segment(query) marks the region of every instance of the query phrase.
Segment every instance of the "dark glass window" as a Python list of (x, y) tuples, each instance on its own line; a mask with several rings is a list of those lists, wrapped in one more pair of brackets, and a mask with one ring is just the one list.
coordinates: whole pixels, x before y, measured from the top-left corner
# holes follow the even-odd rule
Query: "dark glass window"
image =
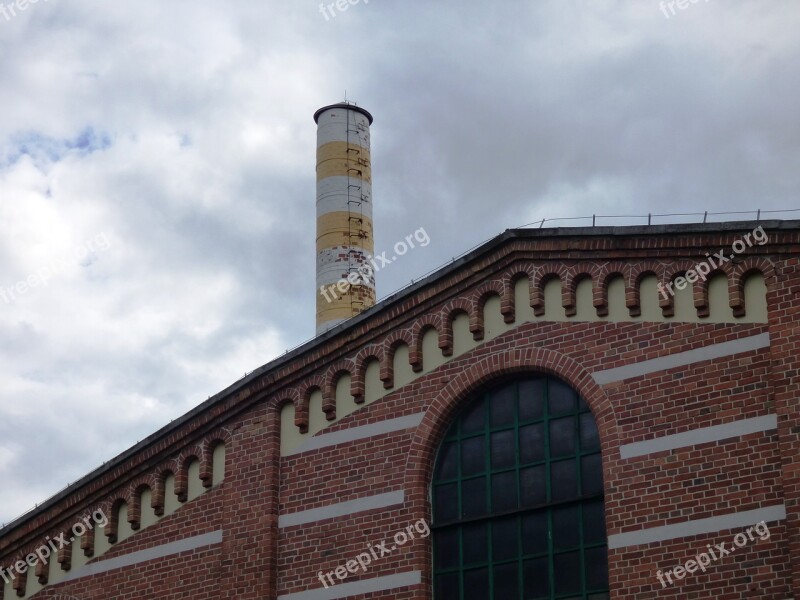
[(434, 599), (527, 600), (553, 600), (563, 598), (593, 600), (608, 598), (607, 540), (604, 517), (603, 484), (599, 438), (596, 423), (585, 401), (568, 385), (554, 377), (532, 377), (499, 386), (469, 404), (449, 429), (438, 455), (433, 484)]

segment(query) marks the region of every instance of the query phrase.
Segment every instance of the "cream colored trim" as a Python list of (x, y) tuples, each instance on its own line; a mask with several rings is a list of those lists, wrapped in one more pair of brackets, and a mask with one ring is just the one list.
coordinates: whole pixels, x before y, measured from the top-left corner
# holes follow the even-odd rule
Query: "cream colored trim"
[(722, 515), (640, 530), (612, 535), (608, 537), (608, 549), (616, 549), (665, 541), (731, 529), (750, 526), (762, 521), (767, 522), (777, 521), (786, 519), (786, 510), (784, 504), (746, 511)]
[(750, 434), (777, 429), (777, 415), (766, 415), (766, 416), (744, 419), (720, 425), (700, 428), (680, 433), (668, 435), (644, 441), (624, 445), (620, 447), (620, 454), (622, 459), (644, 456), (658, 452), (693, 446), (705, 443), (739, 437)]
[(742, 353), (769, 347), (770, 341), (769, 332), (716, 344), (712, 344), (701, 348), (672, 354), (594, 373), (593, 377), (598, 384), (602, 385), (650, 374), (656, 372)]
[(356, 499), (338, 503), (323, 507), (285, 514), (279, 516), (279, 527), (284, 528), (316, 522), (334, 518), (349, 516), (358, 513), (403, 504), (405, 500), (404, 490), (390, 492)]

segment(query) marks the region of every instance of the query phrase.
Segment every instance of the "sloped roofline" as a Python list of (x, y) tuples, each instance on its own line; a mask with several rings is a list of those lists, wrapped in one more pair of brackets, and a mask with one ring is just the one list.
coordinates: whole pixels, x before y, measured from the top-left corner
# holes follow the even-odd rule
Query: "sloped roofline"
[(391, 295), (366, 311), (340, 324), (260, 367), (216, 394), (131, 447), (0, 529), (0, 536), (7, 535), (100, 476), (116, 468), (122, 463), (246, 386), (322, 345), (346, 330), (372, 318), (379, 313), (461, 268), (509, 241), (521, 239), (581, 238), (592, 237), (633, 237), (690, 234), (724, 233), (738, 231), (751, 231), (759, 226), (772, 230), (800, 230), (800, 220), (763, 220), (708, 223), (620, 226), (564, 227), (533, 229), (509, 229), (482, 244), (450, 263), (436, 270), (429, 275)]

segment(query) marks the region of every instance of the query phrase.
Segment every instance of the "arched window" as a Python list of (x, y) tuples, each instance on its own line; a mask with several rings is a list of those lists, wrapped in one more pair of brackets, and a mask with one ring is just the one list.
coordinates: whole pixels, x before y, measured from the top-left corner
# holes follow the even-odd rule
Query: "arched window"
[(447, 432), (438, 454), (433, 482), (433, 517), (434, 543), (433, 566), (435, 600), (544, 600), (557, 599), (608, 600), (607, 540), (604, 515), (603, 484), (599, 439), (596, 423), (584, 399), (563, 381), (541, 375), (506, 383), (483, 394), (464, 409)]

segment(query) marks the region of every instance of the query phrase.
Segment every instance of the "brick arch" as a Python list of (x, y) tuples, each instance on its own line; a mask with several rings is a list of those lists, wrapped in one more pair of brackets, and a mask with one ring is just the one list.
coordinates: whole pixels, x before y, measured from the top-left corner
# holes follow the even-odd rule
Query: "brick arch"
[(670, 283), (678, 276), (695, 267), (697, 263), (687, 259), (682, 259), (670, 263), (664, 266), (663, 273), (664, 283)]
[(141, 496), (145, 489), (149, 489), (154, 495), (156, 486), (156, 478), (154, 473), (142, 475), (131, 481), (128, 487), (128, 516), (127, 520), (134, 531), (139, 530), (141, 525)]
[(565, 302), (569, 301), (566, 292), (566, 287), (565, 285), (569, 278), (569, 268), (562, 264), (546, 263), (537, 269), (532, 285), (533, 290), (531, 302), (535, 316), (541, 316), (545, 314), (544, 297), (544, 288), (548, 282), (554, 279), (559, 279), (561, 283), (562, 306), (566, 307)]
[(577, 313), (577, 284), (586, 279), (591, 279), (593, 292), (599, 287), (597, 277), (597, 267), (589, 263), (579, 263), (568, 269), (567, 280), (562, 282), (562, 302), (564, 305), (566, 316), (575, 316)]
[(703, 317), (709, 317), (710, 312), (709, 284), (711, 279), (717, 276), (725, 276), (730, 298), (731, 276), (727, 265), (723, 266), (718, 266), (710, 271), (705, 278), (699, 279), (693, 284), (693, 295), (695, 308), (697, 309), (698, 316)]
[(638, 287), (643, 279), (647, 276), (652, 275), (658, 278), (662, 277), (665, 270), (665, 266), (657, 261), (651, 260), (646, 260), (630, 265), (629, 278), (631, 285)]
[(353, 358), (355, 369), (351, 383), (351, 394), (357, 404), (363, 404), (365, 400), (366, 372), (367, 365), (374, 360), (382, 365), (382, 347), (373, 344), (363, 349)]
[(101, 511), (104, 515), (109, 516), (109, 512), (111, 504), (111, 500), (107, 496), (104, 500), (96, 504), (92, 510), (92, 514), (97, 511)]
[(217, 446), (221, 445), (226, 446), (232, 438), (231, 431), (226, 428), (222, 428), (205, 436), (199, 445), (202, 453), (200, 472), (200, 477), (205, 488), (209, 488), (213, 486), (213, 453)]
[(187, 502), (188, 498), (188, 475), (189, 465), (194, 459), (202, 464), (202, 457), (201, 452), (197, 447), (185, 449), (175, 460), (177, 467), (177, 471), (175, 474), (175, 492), (178, 498), (181, 503)]
[[(677, 277), (684, 274), (689, 270), (694, 268), (697, 264), (687, 259), (684, 259), (667, 264), (663, 267), (662, 276), (662, 283), (665, 287), (674, 282)], [(674, 316), (674, 287), (672, 294), (667, 293), (667, 298), (661, 297), (659, 301), (664, 316), (669, 317)], [(696, 301), (696, 296), (693, 290), (693, 302)]]
[(630, 287), (631, 269), (629, 263), (619, 262), (611, 262), (603, 265), (597, 270), (593, 298), (593, 304), (597, 311), (598, 316), (607, 316), (609, 312), (608, 285), (613, 278), (622, 277), (625, 285), (626, 292)]
[(758, 271), (763, 275), (768, 286), (775, 284), (775, 277), (776, 277), (774, 265), (770, 259), (761, 257), (749, 257), (734, 265), (732, 275), (748, 275)]
[(465, 297), (460, 297), (449, 300), (443, 308), (443, 323), (448, 324), (452, 329), (452, 322), (459, 314), (464, 313), (468, 316), (470, 323), (470, 331), (474, 334), (477, 329), (477, 321), (478, 317), (474, 303), (469, 299)]
[(148, 474), (144, 474), (137, 477), (130, 482), (128, 486), (128, 493), (129, 497), (141, 490), (142, 488), (146, 487), (152, 490), (154, 489), (156, 480), (156, 473), (150, 473)]
[(433, 471), (435, 457), (444, 435), (453, 418), (464, 406), (464, 400), (491, 381), (503, 375), (533, 373), (539, 372), (557, 377), (568, 383), (584, 397), (594, 415), (600, 434), (605, 485), (608, 494), (608, 482), (612, 480), (609, 474), (609, 464), (617, 458), (619, 437), (617, 421), (613, 406), (603, 390), (581, 364), (566, 355), (544, 348), (528, 348), (524, 349), (509, 349), (494, 353), (472, 364), (435, 395), (415, 433), (406, 460), (404, 486), (409, 502), (416, 505), (418, 512), (428, 514), (428, 492)]
[[(306, 379), (302, 384), (302, 393), (300, 393), (301, 403), (301, 409), (307, 416), (310, 412), (310, 399), (312, 394), (318, 390), (322, 392), (322, 403), (323, 413), (326, 406), (330, 406), (329, 400), (326, 396), (325, 381), (324, 377), (321, 373), (317, 373)], [(333, 420), (326, 415), (326, 420)]]
[(308, 432), (309, 416), (309, 408), (308, 403), (304, 401), (296, 387), (291, 387), (283, 390), (268, 400), (268, 406), (273, 407), (275, 413), (279, 416), (285, 406), (289, 404), (293, 405), (294, 409), (294, 424), (302, 434)]
[(631, 317), (641, 316), (641, 283), (644, 278), (651, 275), (656, 277), (658, 281), (662, 281), (664, 270), (663, 265), (653, 260), (646, 260), (630, 265), (629, 276), (629, 286), (626, 286), (625, 301)]
[(424, 315), (415, 321), (411, 328), (413, 343), (410, 349), (410, 361), (415, 372), (420, 372), (423, 368), (423, 338), (428, 331), (433, 330), (437, 332), (438, 340), (438, 347), (442, 349), (441, 329), (442, 331), (441, 316), (439, 313), (430, 313)]
[(507, 268), (498, 275), (502, 283), (505, 291), (505, 295), (501, 309), (506, 308), (510, 311), (512, 322), (517, 321), (516, 310), (516, 283), (525, 278), (528, 282), (528, 302), (530, 306), (532, 291), (531, 284), (534, 278), (536, 270), (532, 263), (528, 262), (523, 263), (517, 263)]
[(734, 316), (739, 317), (745, 316), (747, 308), (745, 304), (744, 291), (746, 280), (752, 275), (757, 273), (762, 275), (768, 291), (774, 288), (775, 277), (774, 266), (768, 259), (751, 257), (743, 260), (735, 265), (729, 279), (729, 304), (733, 311)]
[(118, 538), (119, 516), (120, 507), (124, 504), (131, 505), (128, 501), (127, 494), (123, 492), (119, 492), (113, 496), (106, 502), (107, 507), (107, 518), (108, 522), (104, 529), (104, 533), (110, 544), (116, 543)]
[(409, 329), (405, 328), (404, 329), (396, 330), (389, 334), (384, 340), (382, 344), (383, 353), (383, 360), (381, 364), (380, 374), (380, 378), (383, 382), (385, 390), (393, 387), (394, 381), (394, 374), (393, 363), (396, 350), (400, 345), (405, 344), (409, 347), (409, 364), (411, 360), (410, 352), (414, 342), (412, 334)]
[(477, 319), (475, 316), (472, 303), (464, 298), (460, 297), (449, 300), (439, 311), (439, 316), (442, 326), (440, 333), (440, 337), (439, 344), (444, 356), (452, 356), (453, 350), (453, 322), (458, 315), (463, 313), (468, 316), (470, 323), (470, 331), (475, 335), (473, 328), (473, 322), (477, 328)]
[(530, 283), (533, 280), (536, 274), (536, 268), (532, 262), (527, 261), (523, 262), (517, 262), (503, 270), (499, 276), (504, 285), (513, 288), (517, 281), (523, 278), (527, 278)]
[(476, 287), (470, 295), (471, 300), (476, 316), (477, 326), (473, 333), (474, 339), (478, 340), (483, 339), (485, 330), (485, 319), (484, 315), (486, 302), (493, 296), (498, 296), (501, 301), (501, 312), (505, 323), (513, 323), (514, 317), (513, 302), (513, 298), (509, 302), (508, 293), (508, 289), (500, 279), (495, 279), (487, 281)]
[(163, 516), (165, 511), (166, 480), (170, 474), (176, 477), (176, 469), (174, 465), (174, 461), (159, 466), (154, 475), (154, 480), (155, 486), (153, 490), (152, 506), (157, 516)]
[(333, 415), (333, 419), (328, 420), (332, 420), (336, 418), (336, 385), (341, 376), (348, 374), (351, 378), (351, 389), (352, 387), (352, 379), (354, 371), (354, 365), (352, 361), (348, 359), (342, 359), (329, 366), (324, 374), (323, 403), (323, 411), (328, 415)]
[(206, 435), (204, 438), (203, 444), (211, 447), (213, 452), (213, 447), (220, 443), (227, 445), (233, 440), (233, 435), (231, 430), (227, 427), (222, 427)]

